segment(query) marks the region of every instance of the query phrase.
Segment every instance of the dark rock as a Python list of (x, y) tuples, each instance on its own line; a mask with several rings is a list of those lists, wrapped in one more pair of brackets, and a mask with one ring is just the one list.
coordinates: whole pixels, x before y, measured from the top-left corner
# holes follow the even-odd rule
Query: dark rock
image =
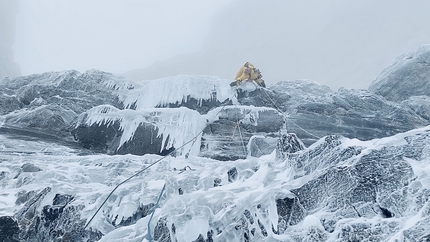
[(163, 135), (158, 136), (158, 127), (148, 123), (141, 123), (136, 129), (132, 138), (119, 147), (121, 138), (123, 133), (121, 128), (119, 122), (115, 122), (111, 123), (100, 124), (96, 123), (89, 126), (84, 125), (80, 125), (73, 130), (72, 133), (78, 143), (82, 144), (83, 147), (110, 154), (133, 154), (137, 155), (150, 154), (162, 154), (169, 153), (172, 147), (167, 147), (169, 139), (168, 137), (163, 148), (161, 147), (164, 138)]
[(218, 101), (216, 98), (216, 92), (213, 93), (214, 97), (215, 98), (208, 99), (198, 100), (188, 95), (181, 103), (178, 102), (174, 103), (170, 103), (162, 105), (158, 105), (157, 108), (174, 108), (185, 107), (194, 110), (198, 111), (201, 114), (205, 114), (207, 113), (214, 108), (226, 105), (231, 105), (232, 103), (233, 102), (229, 99), (222, 102)]
[(278, 226), (276, 229), (277, 232), (281, 234), (290, 226), (296, 225), (298, 223), (303, 220), (304, 216), (305, 216), (305, 212), (301, 206), (299, 200), (296, 198), (289, 198), (287, 197), (283, 199), (276, 199), (276, 203), (278, 218)]
[[(112, 122), (114, 123), (100, 124), (96, 123), (89, 126), (81, 124), (74, 128), (71, 133), (76, 141), (81, 144), (84, 148), (96, 150), (101, 151), (108, 150), (112, 150), (114, 151), (119, 147), (116, 145), (114, 140), (118, 140), (116, 143), (120, 143), (118, 139), (121, 137), (122, 133), (120, 129), (120, 124), (117, 122)], [(112, 147), (109, 149), (109, 146), (114, 146)]]
[(305, 148), (303, 144), (298, 138), (295, 134), (290, 134), (286, 133), (288, 134), (282, 134), (278, 141), (276, 148), (276, 159), (279, 160), (285, 160), (288, 156), (288, 154), (294, 153), (298, 151), (302, 150)]
[(5, 171), (1, 171), (0, 174), (0, 181), (7, 177), (7, 174), (9, 174)]
[(214, 178), (214, 187), (221, 186), (221, 184), (222, 180), (220, 178), (216, 178), (215, 180)]
[(20, 230), (19, 239), (25, 241), (32, 241), (36, 242), (43, 241), (55, 241), (61, 238), (64, 241), (96, 241), (100, 239), (102, 235), (99, 231), (85, 230), (84, 231), (85, 221), (80, 219), (80, 213), (83, 208), (83, 205), (75, 206), (69, 204), (73, 200), (73, 196), (65, 194), (56, 194), (51, 205), (44, 205), (40, 212), (39, 209), (42, 201), (51, 190), (51, 188), (47, 187), (38, 193), (26, 202), (24, 206), (15, 216), (19, 225)]
[(155, 241), (162, 242), (168, 242), (172, 241), (170, 235), (169, 229), (167, 225), (167, 219), (165, 218), (160, 218), (157, 223), (154, 230), (154, 234), (153, 238)]
[(137, 210), (138, 211), (134, 212), (132, 216), (127, 218), (122, 218), (122, 219), (119, 224), (115, 224), (115, 221), (112, 222), (112, 226), (113, 225), (117, 227), (128, 226), (134, 224), (140, 219), (147, 216), (148, 215), (152, 212), (155, 204), (153, 203), (149, 203), (151, 204), (144, 205), (140, 205)]
[(231, 168), (227, 173), (228, 177), (228, 180), (230, 183), (233, 182), (237, 179), (237, 175), (238, 175), (236, 167)]
[(0, 219), (0, 242), (16, 242), (20, 241), (18, 235), (19, 237), (19, 232), (20, 230), (17, 222), (13, 217), (7, 216), (1, 216)]

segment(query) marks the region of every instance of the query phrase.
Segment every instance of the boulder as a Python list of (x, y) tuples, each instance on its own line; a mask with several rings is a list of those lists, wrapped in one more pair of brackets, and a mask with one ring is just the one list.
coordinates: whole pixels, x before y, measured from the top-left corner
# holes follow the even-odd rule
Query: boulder
[(384, 69), (381, 73), (370, 85), (369, 90), (384, 97), (388, 100), (396, 102), (400, 102), (408, 99), (414, 96), (430, 96), (430, 45), (424, 45), (415, 51), (401, 56), (396, 59), (393, 64)]

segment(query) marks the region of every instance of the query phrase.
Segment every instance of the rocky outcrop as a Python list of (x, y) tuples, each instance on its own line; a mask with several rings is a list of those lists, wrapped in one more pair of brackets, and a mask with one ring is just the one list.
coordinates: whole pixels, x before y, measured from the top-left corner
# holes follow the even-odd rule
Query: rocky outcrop
[(15, 216), (20, 228), (19, 237), (19, 241), (33, 241), (35, 242), (48, 240), (53, 241), (60, 238), (65, 241), (94, 241), (101, 238), (102, 234), (99, 232), (94, 232), (90, 230), (84, 230), (84, 221), (80, 219), (80, 212), (84, 205), (75, 206), (70, 204), (73, 199), (72, 195), (62, 194), (56, 194), (52, 201), (52, 205), (45, 205), (40, 211), (41, 202), (52, 189), (48, 187), (34, 195)]
[[(216, 121), (209, 123), (203, 131), (200, 153), (201, 156), (208, 157), (219, 160), (231, 160), (244, 159), (250, 154), (256, 154), (262, 150), (258, 151), (259, 147), (256, 143), (248, 149), (249, 140), (254, 136), (271, 136), (276, 135), (282, 128), (284, 123), (283, 116), (277, 111), (273, 109), (265, 108), (258, 109), (254, 108), (248, 108), (245, 106), (233, 106), (224, 108), (220, 110)], [(271, 148), (269, 148), (270, 152), (274, 150), (273, 143)], [(270, 153), (266, 151), (262, 154)]]
[[(414, 95), (400, 102), (393, 102), (371, 91), (341, 89), (335, 93), (325, 86), (305, 81), (284, 81), (265, 89), (246, 83), (241, 87), (230, 88), (228, 81), (208, 76), (181, 76), (140, 83), (134, 83), (107, 73), (93, 70), (82, 74), (75, 71), (47, 73), (1, 81), (0, 86), (0, 129), (2, 142), (0, 146), (0, 185), (2, 190), (0, 208), (0, 238), (9, 241), (104, 241), (143, 240), (151, 237), (159, 241), (359, 241), (366, 239), (377, 241), (396, 240), (424, 241), (428, 239), (429, 216), (428, 161), (430, 157), (429, 95)], [(111, 155), (94, 155), (93, 150)], [(21, 133), (25, 138), (13, 136)]]
[[(186, 109), (188, 114), (194, 111), (201, 115), (192, 114), (195, 120), (199, 120), (201, 129), (208, 125), (197, 145), (203, 144), (200, 155), (218, 159), (243, 158), (250, 154), (258, 156), (271, 153), (275, 149), (278, 133), (281, 129), (286, 129), (288, 133), (294, 133), (307, 147), (325, 135), (338, 135), (365, 140), (389, 136), (428, 124), (430, 110), (427, 100), (428, 96), (417, 96), (400, 103), (393, 103), (370, 91), (341, 89), (335, 93), (326, 86), (306, 81), (282, 81), (266, 89), (260, 88), (249, 82), (237, 88), (224, 88), (229, 84), (210, 76), (179, 76), (138, 84), (111, 74), (95, 70), (84, 73), (73, 71), (47, 73), (6, 80), (0, 83), (4, 94), (0, 96), (1, 110), (2, 132), (47, 138), (71, 143), (76, 142), (83, 147), (110, 154), (163, 154), (181, 145), (177, 142), (187, 142), (167, 132), (155, 113), (159, 113), (165, 116), (174, 110), (181, 112)], [(253, 133), (257, 127), (237, 125), (237, 117), (230, 116), (228, 120), (217, 120), (209, 124), (211, 110), (224, 107), (235, 107), (235, 105), (272, 109), (278, 112), (273, 120), (266, 114), (259, 115), (259, 132)], [(195, 126), (189, 128), (187, 137), (191, 139), (201, 131)], [(108, 105), (117, 111), (108, 115), (93, 110), (101, 110)], [(215, 146), (224, 142), (227, 137), (233, 137), (228, 148)], [(240, 136), (233, 134), (233, 130), (242, 130), (248, 133), (241, 139), (236, 140)], [(255, 147), (257, 140), (266, 151), (254, 149), (248, 150), (248, 145)], [(151, 118), (147, 109), (158, 108)], [(147, 121), (137, 121), (142, 114)], [(139, 125), (126, 123), (134, 119)], [(98, 122), (86, 122), (97, 118)], [(255, 134), (259, 139), (250, 139)], [(220, 137), (222, 142), (213, 142)], [(189, 152), (183, 150), (178, 153), (184, 154)], [(104, 115), (106, 120), (98, 119)], [(163, 94), (155, 95), (160, 90)], [(130, 128), (133, 132), (125, 133)], [(190, 120), (185, 123), (195, 123)]]
[(430, 45), (424, 45), (417, 50), (408, 54), (398, 57), (394, 63), (382, 71), (382, 72), (372, 83), (369, 88), (369, 90), (384, 97), (388, 100), (398, 102), (404, 101), (414, 96), (430, 96)]
[(9, 133), (48, 138), (54, 140), (71, 142), (70, 129), (79, 114), (93, 107), (104, 104), (109, 104), (118, 107), (123, 107), (114, 91), (121, 88), (132, 89), (131, 85), (126, 86), (127, 82), (121, 78), (115, 77), (111, 74), (93, 70), (82, 74), (76, 71), (55, 72), (31, 75), (9, 79), (5, 79), (0, 82), (0, 89), (3, 93), (0, 97), (1, 109), (0, 109), (2, 125), (0, 128), (4, 133)]
[(334, 134), (365, 140), (384, 137), (407, 131), (412, 127), (417, 128), (427, 125), (429, 121), (427, 112), (430, 107), (423, 100), (427, 96), (422, 96), (418, 102), (411, 101), (400, 104), (391, 102), (372, 92), (364, 90), (353, 90), (340, 88), (336, 93), (325, 86), (306, 81), (282, 81), (266, 89), (247, 86), (238, 89), (237, 101), (243, 105), (253, 105), (263, 107), (270, 107), (277, 110), (285, 117), (286, 127), (289, 133), (295, 133), (307, 147), (323, 136)]

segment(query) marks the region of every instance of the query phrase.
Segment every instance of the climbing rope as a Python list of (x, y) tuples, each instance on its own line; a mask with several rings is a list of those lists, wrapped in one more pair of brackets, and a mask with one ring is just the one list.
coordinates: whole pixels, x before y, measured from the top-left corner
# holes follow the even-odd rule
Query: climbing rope
[[(204, 130), (206, 129), (207, 125), (211, 123), (212, 122), (207, 122), (206, 126), (194, 137), (190, 140), (186, 142), (181, 146), (177, 148), (175, 148), (167, 154), (136, 173), (123, 181), (116, 186), (115, 187), (109, 194), (87, 223), (84, 227), (85, 230), (91, 222), (107, 201), (110, 197), (118, 188), (118, 187), (127, 182), (133, 178), (139, 175), (151, 167), (158, 163), (178, 150), (181, 149), (193, 141), (193, 145), (195, 143), (198, 136), (203, 133)], [(283, 111), (277, 106), (266, 92), (266, 91), (263, 87), (263, 91), (265, 92), (269, 99), (274, 105), (277, 110), (284, 115), (285, 115)], [(245, 154), (246, 154), (246, 147), (245, 147), (241, 131), (240, 130), (239, 124), (237, 124), (240, 135)], [(219, 114), (227, 105), (227, 104), (223, 105), (216, 115), (212, 116), (214, 120)], [(291, 122), (304, 131), (309, 134), (315, 137), (319, 138), (320, 137), (316, 136), (305, 130), (298, 125), (291, 121), (289, 122)], [(186, 155), (186, 159), (188, 157), (189, 153), (189, 151)], [(236, 92), (235, 95), (237, 94)]]
[(243, 138), (242, 133), (240, 129), (240, 123), (238, 119), (238, 116), (237, 118), (237, 126), (240, 137), (242, 144), (244, 152), (244, 155), (247, 156), (247, 153), (246, 146), (245, 146)]
[(244, 141), (241, 130), (240, 131), (240, 126), (238, 126), (238, 130), (240, 135), (241, 140), (244, 152), (245, 157), (247, 154), (246, 145), (245, 147)]
[(268, 98), (272, 103), (277, 110), (283, 115), (286, 122), (288, 121), (292, 123), (300, 129), (306, 133), (318, 139), (322, 138), (318, 136), (317, 136), (306, 130), (300, 126), (290, 119), (287, 119), (288, 116), (279, 108), (273, 100), (268, 94), (264, 88), (261, 88), (264, 92)]
[[(207, 122), (206, 126), (194, 137), (190, 140), (185, 143), (181, 146), (177, 148), (175, 148), (167, 154), (161, 158), (152, 163), (143, 169), (137, 172), (136, 173), (120, 183), (110, 192), (106, 198), (87, 223), (84, 227), (85, 230), (100, 210), (110, 197), (117, 189), (118, 187), (147, 170), (148, 169), (161, 161), (172, 154), (173, 153), (182, 148), (193, 141), (193, 139), (195, 143), (195, 141), (199, 135), (203, 133), (203, 132), (206, 128), (211, 122)], [(219, 114), (227, 105), (227, 104), (223, 105), (216, 115), (214, 115), (212, 121), (216, 118)], [(232, 96), (231, 100), (234, 96)]]
[(187, 159), (188, 158), (192, 148), (197, 139), (197, 138), (196, 136), (193, 140), (193, 142), (190, 147), (189, 151), (185, 154), (185, 158)]
[(155, 209), (158, 208), (158, 205), (162, 195), (165, 189), (166, 185), (165, 183), (161, 191), (156, 203), (153, 208), (154, 208), (154, 209), (148, 222), (148, 240), (151, 242), (152, 242), (151, 230), (150, 229), (150, 224), (152, 220), (153, 216), (155, 212)]

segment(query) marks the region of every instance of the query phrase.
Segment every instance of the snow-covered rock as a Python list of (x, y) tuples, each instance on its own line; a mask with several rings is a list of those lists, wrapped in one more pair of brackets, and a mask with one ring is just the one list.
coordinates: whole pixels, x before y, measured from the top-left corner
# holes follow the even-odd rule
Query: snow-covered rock
[[(195, 156), (187, 158), (169, 156), (154, 164), (161, 157), (155, 155), (133, 156), (79, 155), (72, 149), (35, 140), (25, 142), (0, 136), (2, 140), (2, 167), (0, 216), (15, 237), (28, 241), (52, 240), (59, 238), (81, 241), (145, 241), (148, 237), (148, 222), (153, 238), (159, 241), (265, 241), (303, 241), (317, 238), (321, 241), (351, 241), (369, 238), (380, 241), (410, 240), (425, 241), (429, 236), (427, 228), (430, 224), (429, 206), (430, 166), (430, 126), (385, 138), (363, 141), (336, 136), (327, 136), (307, 148), (290, 153), (282, 159), (276, 159), (275, 154), (223, 162)], [(36, 164), (39, 169), (20, 172), (23, 165)], [(161, 192), (161, 198), (151, 221), (150, 216)], [(133, 178), (136, 172), (150, 165), (153, 167)], [(85, 224), (96, 215), (85, 230)]]
[(231, 88), (228, 81), (212, 76), (182, 75), (137, 83), (102, 71), (91, 70), (84, 73), (74, 71), (54, 72), (2, 80), (0, 84), (0, 220), (0, 237), (12, 241), (177, 241), (360, 241), (366, 239), (377, 241), (424, 241), (429, 239), (430, 154), (429, 95), (414, 95), (401, 102), (393, 102), (370, 91), (341, 89), (335, 93), (325, 86), (306, 81), (283, 81), (264, 90), (251, 83)]
[(399, 102), (406, 100), (411, 97), (425, 95), (430, 97), (430, 45), (424, 45), (415, 51), (401, 56), (396, 59), (394, 63), (382, 71), (382, 72), (372, 83), (369, 88), (369, 90), (384, 97), (388, 100)]
[[(264, 137), (269, 137), (265, 143), (269, 144), (272, 136), (278, 137), (278, 133), (283, 127), (284, 123), (283, 116), (275, 109), (269, 108), (242, 106), (231, 106), (227, 107), (222, 107), (215, 109), (207, 115), (212, 116), (209, 120), (214, 120), (209, 122), (203, 131), (200, 148), (200, 155), (202, 156), (220, 160), (231, 160), (244, 159), (249, 155), (258, 153), (259, 147), (257, 143), (250, 144), (251, 137), (259, 136), (266, 140)], [(272, 153), (275, 147), (273, 143), (268, 147), (270, 152), (265, 151), (263, 154)]]

